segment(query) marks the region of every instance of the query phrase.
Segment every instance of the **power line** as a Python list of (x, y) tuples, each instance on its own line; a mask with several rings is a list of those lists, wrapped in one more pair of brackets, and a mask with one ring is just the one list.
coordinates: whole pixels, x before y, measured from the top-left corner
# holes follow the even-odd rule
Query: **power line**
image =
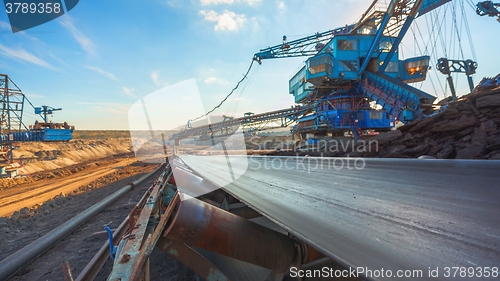
[(194, 119), (192, 119), (188, 120), (188, 124), (189, 124), (206, 116), (213, 112), (221, 106), (233, 93), (246, 78), (250, 71), (253, 65), (254, 61), (252, 58), (252, 61), (246, 72), (243, 77), (236, 85), (226, 97), (216, 106), (212, 109), (206, 113)]

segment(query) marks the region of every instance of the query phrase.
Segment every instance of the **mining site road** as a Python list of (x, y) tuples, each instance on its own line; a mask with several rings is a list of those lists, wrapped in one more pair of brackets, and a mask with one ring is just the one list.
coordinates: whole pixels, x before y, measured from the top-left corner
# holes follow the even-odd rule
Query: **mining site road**
[(93, 168), (87, 169), (59, 178), (48, 180), (42, 180), (37, 182), (21, 185), (0, 191), (0, 217), (5, 216), (9, 216), (13, 213), (25, 207), (30, 208), (38, 204), (41, 204), (49, 200), (62, 193), (65, 195), (102, 177), (112, 173), (138, 160), (134, 158), (124, 158), (115, 163), (105, 164)]
[[(471, 268), (474, 275), (466, 280), (492, 280), (492, 267), (500, 267), (500, 161), (480, 160), (367, 159), (362, 159), (365, 166), (361, 169), (354, 168), (354, 158), (278, 157), (248, 157), (248, 164), (244, 157), (228, 156), (200, 156), (186, 155), (180, 157), (193, 171), (227, 191), (293, 234), (304, 240), (345, 266), (379, 271), (367, 279), (384, 280), (394, 279), (397, 273), (410, 274), (409, 280), (429, 280), (438, 269), (438, 277), (432, 280), (464, 280), (452, 267)], [(245, 171), (242, 175), (234, 174), (235, 181), (228, 183), (231, 171)], [(380, 277), (381, 270), (391, 270), (392, 278)], [(489, 271), (491, 278), (485, 278), (484, 271)], [(362, 168), (359, 161), (357, 167)]]

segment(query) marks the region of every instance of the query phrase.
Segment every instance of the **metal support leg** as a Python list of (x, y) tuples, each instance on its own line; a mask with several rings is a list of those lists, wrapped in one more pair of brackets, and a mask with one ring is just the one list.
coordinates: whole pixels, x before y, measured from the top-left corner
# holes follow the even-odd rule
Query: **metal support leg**
[(453, 79), (450, 74), (448, 74), (447, 79), (450, 89), (452, 96), (452, 100), (457, 100), (457, 98), (455, 90), (453, 83)]
[(471, 94), (474, 89), (474, 86), (472, 78), (470, 75), (467, 75), (468, 82)]

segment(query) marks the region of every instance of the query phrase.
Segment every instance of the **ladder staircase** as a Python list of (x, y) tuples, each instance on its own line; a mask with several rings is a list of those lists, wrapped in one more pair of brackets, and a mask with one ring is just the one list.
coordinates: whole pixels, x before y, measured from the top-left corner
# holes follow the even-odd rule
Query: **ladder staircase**
[(420, 99), (426, 99), (432, 103), (435, 99), (435, 97), (406, 84), (398, 80), (381, 73), (377, 73), (365, 72), (365, 73), (360, 85), (366, 97), (382, 106), (382, 108), (399, 120), (404, 122), (403, 114), (403, 110), (406, 109), (411, 111), (417, 115), (421, 114), (420, 109)]

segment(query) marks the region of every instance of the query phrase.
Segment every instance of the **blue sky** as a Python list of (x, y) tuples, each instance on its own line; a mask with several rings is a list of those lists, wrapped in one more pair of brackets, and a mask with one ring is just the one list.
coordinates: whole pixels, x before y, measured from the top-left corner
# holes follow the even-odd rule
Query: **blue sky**
[[(46, 105), (64, 108), (52, 117), (55, 122), (67, 121), (78, 129), (128, 129), (127, 113), (131, 105), (143, 97), (163, 87), (191, 79), (195, 79), (206, 110), (210, 109), (226, 95), (242, 77), (256, 52), (263, 47), (279, 44), (284, 34), (291, 40), (354, 22), (372, 1), (351, 0), (329, 1), (325, 0), (307, 1), (243, 0), (208, 0), (82, 1), (67, 14), (55, 20), (19, 33), (11, 33), (6, 12), (0, 12), (0, 72), (9, 75), (35, 106)], [(219, 113), (263, 112), (288, 107), (293, 104), (293, 97), (288, 94), (288, 80), (306, 58), (265, 60), (262, 65), (255, 65), (246, 81)], [(474, 78), (476, 83), (484, 76), (498, 75), (500, 59), (495, 53), (499, 42), (500, 25), (495, 19), (477, 16), (467, 2), (465, 8), (479, 65), (478, 72)], [(193, 117), (188, 108), (177, 119), (170, 121), (180, 124)], [(36, 116), (28, 110), (24, 120), (31, 125)], [(458, 88), (460, 94), (466, 93), (465, 78), (458, 76), (462, 81)], [(423, 89), (433, 91), (430, 86), (424, 84)], [(464, 45), (468, 45), (466, 38), (461, 38)], [(408, 41), (408, 50), (415, 44)], [(408, 56), (409, 50), (402, 53)]]

